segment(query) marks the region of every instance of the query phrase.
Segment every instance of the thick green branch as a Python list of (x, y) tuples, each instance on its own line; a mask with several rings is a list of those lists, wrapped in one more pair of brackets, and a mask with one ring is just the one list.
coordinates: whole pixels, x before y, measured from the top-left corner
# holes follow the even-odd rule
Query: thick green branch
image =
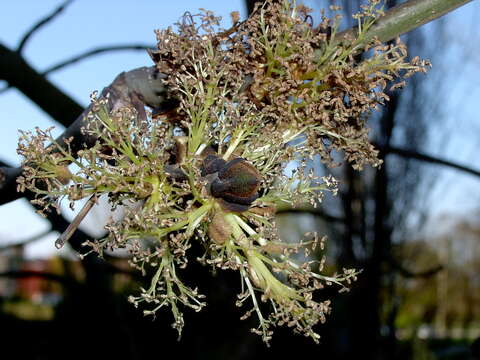
[[(394, 7), (385, 13), (385, 15), (378, 19), (372, 27), (367, 33), (365, 37), (365, 42), (376, 37), (382, 42), (389, 41), (424, 24), (436, 19), (453, 10), (471, 1), (472, 0), (411, 0)], [(339, 41), (346, 38), (356, 37), (357, 28), (352, 28), (336, 35)]]

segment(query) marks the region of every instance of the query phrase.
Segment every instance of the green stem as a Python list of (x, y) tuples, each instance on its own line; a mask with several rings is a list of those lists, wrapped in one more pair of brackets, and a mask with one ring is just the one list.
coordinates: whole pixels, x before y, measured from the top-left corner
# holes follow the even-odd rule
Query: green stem
[[(365, 43), (376, 37), (382, 42), (389, 41), (424, 24), (436, 19), (471, 1), (472, 0), (410, 0), (392, 8), (376, 21), (365, 34), (363, 41)], [(335, 40), (339, 42), (347, 38), (356, 38), (358, 33), (358, 27), (354, 27), (336, 35)]]

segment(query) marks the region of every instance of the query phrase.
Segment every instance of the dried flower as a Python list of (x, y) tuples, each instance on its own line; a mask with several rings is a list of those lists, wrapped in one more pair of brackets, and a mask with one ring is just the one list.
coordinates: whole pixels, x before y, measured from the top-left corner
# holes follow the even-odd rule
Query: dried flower
[[(359, 273), (351, 268), (332, 276), (322, 275), (324, 259), (318, 261), (309, 251), (324, 247), (324, 240), (315, 235), (312, 239), (295, 245), (278, 237), (273, 218), (276, 206), (287, 204), (293, 206), (309, 203), (316, 207), (325, 191), (336, 191), (336, 182), (331, 176), (321, 177), (306, 169), (306, 164), (317, 153), (326, 164), (333, 165), (331, 151), (343, 151), (346, 160), (360, 170), (365, 164), (380, 165), (377, 152), (369, 142), (365, 121), (371, 111), (389, 97), (382, 91), (389, 82), (396, 88), (403, 84), (402, 76), (425, 70), (426, 62), (407, 63), (405, 46), (399, 42), (387, 46), (375, 42), (365, 43), (362, 38), (380, 12), (373, 3), (355, 16), (359, 23), (359, 38), (337, 42), (329, 33), (335, 34), (339, 18), (324, 18), (317, 29), (306, 21), (309, 10), (286, 1), (259, 6), (248, 20), (239, 23), (237, 14), (232, 14), (233, 26), (229, 30), (218, 29), (219, 19), (207, 10), (198, 15), (186, 14), (177, 25), (177, 31), (169, 29), (156, 32), (159, 46), (152, 56), (159, 70), (167, 76), (165, 82), (178, 101), (176, 113), (158, 117), (141, 117), (129, 107), (108, 112), (105, 99), (95, 99), (85, 134), (99, 139), (94, 147), (80, 151), (77, 156), (55, 144), (49, 130), (22, 134), (19, 151), (25, 158), (25, 173), (18, 186), (38, 193), (37, 202), (47, 207), (65, 198), (72, 202), (85, 197), (107, 194), (113, 206), (140, 201), (142, 205), (119, 222), (107, 225), (109, 234), (104, 240), (87, 242), (98, 254), (108, 248), (127, 248), (131, 253), (131, 264), (145, 273), (154, 269), (151, 286), (129, 300), (137, 306), (144, 302), (149, 308), (144, 314), (153, 314), (163, 307), (170, 307), (175, 319), (173, 326), (180, 334), (184, 324), (180, 305), (199, 311), (204, 305), (204, 296), (181, 281), (181, 270), (188, 265), (191, 241), (202, 240), (207, 250), (202, 261), (216, 268), (237, 270), (244, 282), (236, 305), (251, 304), (244, 317), (256, 314), (260, 325), (254, 330), (268, 343), (272, 335), (271, 325), (286, 325), (318, 342), (313, 326), (324, 322), (330, 310), (330, 300), (318, 300), (317, 290), (336, 283), (342, 291)], [(284, 174), (284, 165), (294, 159), (301, 164), (291, 177)], [(271, 313), (264, 316), (259, 302), (270, 303)], [(360, 62), (355, 55), (368, 48), (370, 56)], [(304, 263), (298, 261), (299, 250), (305, 250)], [(67, 172), (66, 164), (77, 165)]]

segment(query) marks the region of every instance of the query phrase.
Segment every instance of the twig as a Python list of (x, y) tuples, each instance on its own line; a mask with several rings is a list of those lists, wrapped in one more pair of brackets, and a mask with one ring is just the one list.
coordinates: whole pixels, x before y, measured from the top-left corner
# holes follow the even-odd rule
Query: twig
[[(144, 51), (149, 49), (153, 49), (153, 47), (145, 44), (127, 44), (123, 45), (116, 45), (99, 47), (89, 50), (85, 52), (71, 57), (56, 64), (51, 66), (39, 74), (45, 76), (62, 69), (68, 66), (93, 56), (108, 52), (133, 50), (134, 51)], [(0, 89), (0, 95), (13, 87), (7, 83), (4, 87)]]
[(345, 218), (328, 214), (319, 208), (315, 208), (312, 206), (306, 206), (304, 207), (300, 207), (292, 208), (294, 207), (282, 208), (278, 209), (275, 214), (277, 215), (282, 214), (300, 214), (298, 213), (308, 214), (319, 217), (329, 222), (338, 223), (345, 223)]
[(90, 57), (96, 55), (107, 52), (115, 51), (138, 50), (142, 50), (153, 49), (153, 47), (145, 44), (127, 44), (123, 45), (115, 45), (99, 47), (89, 50), (53, 65), (48, 68), (41, 73), (44, 76), (70, 65)]
[(480, 171), (466, 166), (461, 165), (457, 163), (435, 157), (415, 151), (412, 151), (395, 147), (389, 146), (387, 147), (380, 147), (380, 150), (388, 154), (395, 154), (406, 158), (410, 158), (434, 164), (443, 165), (475, 176), (480, 177)]
[[(28, 191), (22, 194), (16, 191), (16, 178), (22, 173), (22, 168), (9, 167), (9, 165), (0, 160), (0, 166), (2, 166), (6, 169), (11, 170), (10, 174), (14, 174), (19, 171), (19, 175), (11, 175), (6, 184), (1, 182), (2, 168), (0, 167), (0, 195), (1, 193), (0, 201), (3, 201), (5, 196), (10, 199), (14, 197), (19, 198), (23, 196), (27, 198), (27, 200), (34, 200), (36, 195), (32, 192)], [(61, 215), (55, 211), (50, 212), (45, 212), (44, 214), (51, 225), (51, 231), (55, 231), (62, 233), (67, 228), (70, 223)], [(81, 254), (84, 250), (82, 245), (89, 236), (79, 228), (74, 234), (70, 240), (70, 244), (74, 250)], [(84, 260), (89, 261), (94, 265), (97, 258), (93, 257), (88, 257)], [(38, 210), (42, 210), (40, 206), (29, 203), (32, 207)], [(7, 198), (5, 203), (9, 201)]]
[(85, 217), (97, 202), (97, 198), (95, 194), (88, 199), (86, 203), (72, 221), (67, 228), (55, 242), (55, 247), (58, 249), (62, 248), (64, 245), (71, 237)]
[(30, 39), (32, 35), (42, 27), (47, 24), (60, 14), (68, 5), (74, 1), (72, 0), (67, 0), (58, 7), (50, 14), (33, 25), (33, 27), (26, 32), (22, 38), (17, 48), (16, 52), (21, 53), (29, 39)]

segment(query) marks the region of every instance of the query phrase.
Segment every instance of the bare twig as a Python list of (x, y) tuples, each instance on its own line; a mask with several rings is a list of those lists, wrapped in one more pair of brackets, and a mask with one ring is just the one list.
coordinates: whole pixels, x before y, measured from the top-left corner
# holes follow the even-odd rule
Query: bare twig
[(326, 213), (320, 208), (315, 208), (312, 206), (306, 206), (304, 207), (297, 207), (295, 208), (291, 207), (285, 208), (281, 208), (276, 211), (276, 214), (309, 214), (314, 216), (319, 217), (326, 221), (336, 223), (345, 223), (345, 219), (342, 217), (336, 216)]
[(16, 52), (21, 53), (29, 39), (30, 39), (32, 35), (42, 27), (47, 24), (60, 14), (68, 5), (74, 1), (72, 0), (65, 1), (50, 14), (33, 25), (32, 28), (27, 31), (22, 38), (17, 48)]
[[(18, 193), (16, 190), (16, 178), (23, 172), (21, 167), (16, 168), (11, 166), (0, 160), (0, 190), (1, 198), (8, 198), (4, 203), (11, 201), (13, 199), (25, 196), (28, 200), (32, 200), (35, 198), (35, 194), (28, 191), (22, 194)], [(44, 215), (51, 225), (51, 231), (56, 231), (62, 234), (69, 224), (69, 222), (64, 217), (56, 212), (45, 212)], [(82, 253), (82, 243), (90, 236), (80, 229), (75, 232), (70, 241), (70, 244), (75, 251)], [(7, 177), (4, 176), (4, 180), (2, 183), (2, 175), (6, 169)], [(34, 207), (36, 205), (29, 204)]]
[(408, 150), (390, 146), (386, 147), (380, 147), (380, 150), (388, 154), (395, 154), (406, 158), (410, 158), (434, 164), (442, 165), (448, 167), (479, 177), (480, 177), (480, 171), (466, 166), (461, 165), (457, 163), (435, 157), (415, 151)]
[(55, 242), (55, 247), (58, 249), (62, 248), (64, 245), (71, 237), (85, 217), (90, 211), (97, 202), (97, 198), (95, 194), (89, 198), (80, 211), (66, 229)]
[(153, 49), (153, 47), (145, 44), (127, 44), (123, 45), (117, 45), (105, 46), (94, 48), (77, 55), (71, 57), (56, 64), (51, 66), (42, 72), (44, 76), (85, 59), (97, 55), (108, 52), (119, 51), (126, 51), (130, 50), (137, 51), (144, 51), (148, 49)]

